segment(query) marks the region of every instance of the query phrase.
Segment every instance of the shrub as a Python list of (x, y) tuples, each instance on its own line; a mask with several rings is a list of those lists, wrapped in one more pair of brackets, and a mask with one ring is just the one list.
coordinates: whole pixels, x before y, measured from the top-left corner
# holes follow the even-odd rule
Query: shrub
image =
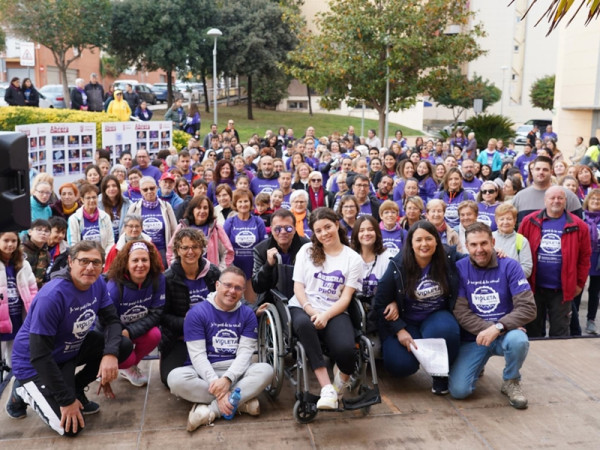
[(63, 123), (86, 122), (96, 122), (96, 139), (98, 148), (102, 148), (102, 130), (101, 123), (120, 121), (117, 117), (106, 113), (88, 112), (66, 109), (19, 107), (8, 107), (0, 108), (0, 131), (14, 131), (16, 125), (24, 125), (40, 123)]
[(173, 146), (175, 146), (176, 147), (179, 152), (182, 148), (187, 147), (188, 140), (190, 139), (190, 135), (187, 133), (183, 131), (179, 130), (173, 130), (173, 135), (172, 133), (173, 138), (172, 140)]
[(492, 138), (501, 139), (507, 142), (515, 136), (513, 129), (515, 124), (508, 118), (502, 115), (486, 114), (481, 114), (466, 120), (466, 126), (475, 133), (479, 148), (486, 148), (488, 140)]

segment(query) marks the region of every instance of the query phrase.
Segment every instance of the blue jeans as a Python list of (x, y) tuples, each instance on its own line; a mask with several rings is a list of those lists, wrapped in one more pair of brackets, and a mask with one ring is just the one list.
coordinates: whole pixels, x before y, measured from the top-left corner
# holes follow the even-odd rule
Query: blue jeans
[(491, 356), (504, 356), (506, 364), (503, 373), (503, 380), (520, 379), (520, 370), (528, 353), (529, 343), (527, 334), (520, 330), (512, 330), (504, 335), (500, 336), (488, 347), (479, 345), (475, 342), (463, 342), (460, 347), (459, 353), (450, 370), (449, 387), (450, 394), (453, 398), (462, 399), (467, 397), (473, 392), (480, 373)]
[[(445, 339), (448, 352), (449, 362), (450, 366), (458, 354), (460, 343), (460, 331), (458, 323), (452, 314), (444, 309), (433, 313), (418, 325), (412, 324), (408, 324), (405, 329), (410, 334), (413, 339), (430, 338), (441, 338)], [(382, 345), (384, 364), (385, 368), (390, 374), (396, 377), (405, 377), (413, 374), (417, 372), (419, 368), (419, 364), (415, 356), (410, 352), (398, 341), (397, 336), (393, 335), (386, 338)]]

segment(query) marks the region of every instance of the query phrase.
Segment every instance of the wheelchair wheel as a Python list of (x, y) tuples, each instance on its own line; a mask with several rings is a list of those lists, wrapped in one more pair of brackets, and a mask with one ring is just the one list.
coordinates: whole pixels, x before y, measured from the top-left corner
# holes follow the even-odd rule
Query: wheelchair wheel
[(301, 424), (307, 424), (313, 421), (317, 414), (316, 404), (311, 404), (305, 401), (297, 400), (295, 403), (293, 410), (293, 415), (296, 421)]
[(269, 364), (273, 367), (274, 373), (273, 379), (270, 385), (265, 389), (271, 397), (276, 398), (279, 394), (283, 385), (284, 373), (284, 359), (283, 332), (278, 313), (275, 305), (269, 305), (260, 319), (258, 337), (259, 345), (258, 360)]

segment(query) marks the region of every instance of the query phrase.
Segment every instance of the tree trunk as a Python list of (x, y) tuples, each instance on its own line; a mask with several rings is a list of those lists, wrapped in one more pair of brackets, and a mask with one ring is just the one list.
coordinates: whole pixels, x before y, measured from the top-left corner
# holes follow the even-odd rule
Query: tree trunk
[(249, 120), (253, 120), (252, 101), (252, 76), (249, 75), (247, 78), (248, 79), (247, 94), (247, 104), (248, 102), (247, 111), (247, 119)]
[(67, 74), (67, 68), (66, 66), (61, 64), (59, 67), (60, 75), (61, 73), (64, 100), (66, 109), (71, 109), (70, 93), (68, 85)]
[(386, 140), (384, 135), (385, 133), (385, 118), (386, 120), (385, 106), (380, 106), (376, 105), (375, 108), (377, 110), (378, 114), (378, 135), (383, 146), (384, 145), (385, 145)]
[(172, 74), (172, 70), (167, 70), (167, 87), (168, 91), (167, 96), (167, 108), (170, 108), (173, 102), (173, 85)]
[(307, 83), (307, 91), (308, 103), (309, 115), (311, 116), (313, 115), (311, 97), (310, 87)]
[(210, 110), (208, 93), (205, 68), (201, 68), (201, 74), (203, 86), (204, 99), (205, 107), (205, 112), (210, 114)]

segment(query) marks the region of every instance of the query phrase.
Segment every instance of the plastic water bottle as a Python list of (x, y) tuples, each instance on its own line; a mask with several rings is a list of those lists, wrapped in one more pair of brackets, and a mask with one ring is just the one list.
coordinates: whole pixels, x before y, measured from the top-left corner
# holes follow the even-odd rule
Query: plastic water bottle
[(241, 391), (239, 387), (238, 387), (230, 394), (229, 401), (232, 406), (233, 406), (233, 410), (231, 414), (229, 415), (223, 415), (223, 417), (227, 420), (232, 420), (236, 413), (239, 403), (241, 399)]

